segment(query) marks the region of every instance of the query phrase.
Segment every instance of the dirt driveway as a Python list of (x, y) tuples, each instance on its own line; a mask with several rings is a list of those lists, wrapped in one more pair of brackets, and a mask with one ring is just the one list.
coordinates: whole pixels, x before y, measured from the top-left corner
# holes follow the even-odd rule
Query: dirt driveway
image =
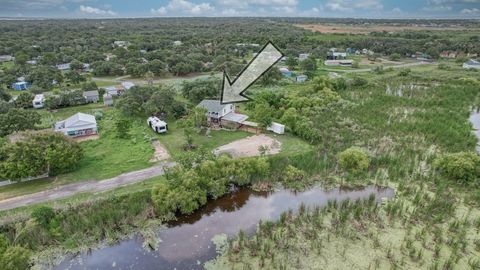
[(261, 154), (259, 148), (262, 146), (266, 147), (266, 151), (265, 154), (270, 155), (279, 153), (281, 150), (281, 142), (263, 134), (261, 135), (257, 135), (234, 141), (228, 144), (221, 146), (214, 150), (214, 153), (217, 155), (224, 153), (230, 154), (233, 158), (245, 157), (260, 156)]
[(152, 142), (152, 145), (155, 151), (153, 156), (150, 160), (150, 162), (156, 162), (170, 159), (170, 155), (164, 146), (157, 140)]
[(16, 208), (49, 201), (69, 197), (78, 193), (91, 192), (102, 192), (126, 185), (146, 180), (164, 174), (164, 168), (174, 166), (175, 162), (164, 162), (160, 164), (146, 169), (127, 173), (109, 179), (98, 181), (89, 181), (64, 185), (53, 189), (8, 199), (0, 201), (0, 211)]

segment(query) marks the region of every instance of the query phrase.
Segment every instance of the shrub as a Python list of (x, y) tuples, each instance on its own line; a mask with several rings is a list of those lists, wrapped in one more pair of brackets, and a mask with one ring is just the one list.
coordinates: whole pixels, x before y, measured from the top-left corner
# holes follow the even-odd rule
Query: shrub
[(302, 181), (305, 177), (305, 172), (291, 165), (288, 165), (285, 169), (283, 176), (283, 180), (286, 182)]
[(480, 157), (478, 154), (471, 152), (460, 152), (456, 153), (450, 153), (444, 154), (438, 157), (434, 161), (434, 167), (439, 170), (442, 174), (451, 179), (456, 180), (467, 182), (474, 180), (479, 174)]
[(354, 77), (352, 82), (352, 86), (364, 86), (368, 84), (368, 82), (365, 78), (359, 77)]
[(2, 269), (9, 270), (20, 270), (29, 269), (30, 252), (29, 250), (19, 246), (12, 246), (7, 248), (1, 259), (0, 264), (2, 265)]
[(354, 173), (366, 170), (369, 166), (370, 161), (368, 155), (364, 149), (357, 147), (351, 147), (338, 154), (337, 158), (339, 163), (340, 167), (348, 171), (354, 172)]
[(55, 216), (55, 214), (54, 210), (50, 207), (45, 206), (41, 206), (39, 207), (34, 209), (31, 214), (31, 218), (32, 218), (40, 225), (45, 228), (47, 228), (50, 222)]

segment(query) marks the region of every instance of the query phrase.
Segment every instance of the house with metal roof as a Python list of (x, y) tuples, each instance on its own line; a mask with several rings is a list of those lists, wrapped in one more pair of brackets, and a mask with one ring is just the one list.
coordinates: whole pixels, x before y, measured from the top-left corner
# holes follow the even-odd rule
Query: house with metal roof
[(95, 103), (99, 101), (99, 92), (96, 90), (92, 90), (90, 91), (84, 91), (83, 93), (83, 97), (84, 97), (86, 102), (89, 103)]
[(75, 137), (88, 136), (98, 134), (97, 123), (95, 117), (91, 115), (83, 113), (78, 113), (62, 121), (57, 122), (54, 127), (55, 131), (61, 132), (70, 137)]
[(208, 124), (212, 126), (218, 126), (233, 129), (237, 129), (242, 126), (242, 125), (248, 117), (247, 115), (236, 113), (234, 104), (223, 104), (218, 100), (204, 100), (198, 104), (197, 107), (203, 108), (207, 111), (206, 115)]

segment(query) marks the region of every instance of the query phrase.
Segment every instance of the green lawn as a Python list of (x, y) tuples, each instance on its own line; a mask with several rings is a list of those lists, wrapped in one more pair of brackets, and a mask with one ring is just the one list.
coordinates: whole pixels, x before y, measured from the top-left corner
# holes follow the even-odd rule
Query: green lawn
[[(229, 131), (221, 130), (219, 131), (212, 131), (209, 136), (198, 134), (194, 135), (193, 143), (207, 150), (212, 150), (222, 145), (226, 144), (235, 140), (241, 139), (253, 135), (247, 132), (241, 131)], [(163, 135), (157, 135), (160, 141), (167, 149), (173, 158), (175, 158), (184, 153), (183, 147), (186, 143), (184, 133), (182, 128), (178, 127), (176, 123), (169, 121), (168, 126), (169, 130), (167, 134)]]

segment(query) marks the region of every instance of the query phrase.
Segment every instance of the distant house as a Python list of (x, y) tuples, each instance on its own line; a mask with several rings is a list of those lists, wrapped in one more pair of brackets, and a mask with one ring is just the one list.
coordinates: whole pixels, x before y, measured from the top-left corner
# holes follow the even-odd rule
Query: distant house
[(112, 96), (119, 96), (117, 95), (121, 94), (116, 86), (109, 86), (104, 88), (106, 92), (107, 93)]
[(330, 51), (327, 54), (327, 60), (342, 60), (347, 58), (347, 54), (346, 52), (342, 52)]
[(177, 40), (178, 41), (174, 41), (173, 44), (175, 46), (179, 46), (183, 44), (181, 41)]
[(287, 56), (283, 56), (280, 60), (280, 62), (284, 63), (285, 62), (289, 59), (288, 58)]
[(103, 101), (105, 106), (113, 106), (113, 99), (112, 95), (108, 94), (110, 93), (105, 93), (103, 96)]
[(124, 90), (128, 90), (135, 86), (135, 84), (134, 83), (129, 81), (124, 81), (126, 82), (122, 82), (121, 85), (123, 86)]
[(301, 53), (303, 54), (299, 54), (299, 61), (303, 61), (307, 59), (309, 59), (307, 58), (311, 55), (307, 53)]
[(297, 76), (296, 77), (296, 82), (305, 82), (308, 78), (308, 76), (306, 75), (299, 75)]
[(443, 51), (440, 53), (440, 57), (445, 58), (456, 58), (458, 54), (456, 51)]
[(44, 107), (45, 97), (43, 94), (36, 94), (32, 102), (32, 106), (35, 108), (42, 108)]
[(285, 125), (279, 123), (273, 122), (272, 123), (268, 128), (267, 126), (267, 130), (271, 131), (277, 134), (284, 134), (285, 132)]
[(346, 60), (327, 60), (323, 63), (327, 66), (352, 66), (353, 64), (353, 60), (349, 60), (345, 59)]
[(31, 85), (30, 83), (23, 81), (21, 82), (16, 82), (11, 85), (11, 87), (15, 90), (21, 91), (22, 90), (27, 90)]
[(126, 41), (114, 41), (113, 46), (116, 47), (126, 48), (126, 47), (130, 46), (130, 42)]
[(280, 73), (286, 78), (289, 78), (293, 76), (293, 74), (288, 68), (284, 67), (280, 68), (279, 69)]
[(70, 70), (70, 63), (63, 63), (65, 64), (60, 64), (56, 65), (56, 68), (59, 70), (64, 71), (66, 70)]
[(97, 134), (97, 125), (95, 117), (91, 115), (83, 113), (78, 113), (70, 117), (65, 120), (57, 122), (54, 128), (55, 131), (61, 132), (70, 137), (77, 137), (93, 135)]
[(32, 65), (35, 65), (39, 62), (36, 60), (29, 60), (25, 63)]
[(15, 58), (13, 56), (9, 55), (0, 55), (0, 62), (6, 62), (13, 61)]
[(237, 129), (241, 127), (243, 123), (248, 117), (247, 115), (236, 113), (234, 104), (221, 104), (219, 100), (204, 100), (196, 106), (207, 110), (206, 116), (208, 124), (214, 126), (218, 125), (226, 128)]
[(470, 60), (464, 63), (463, 66), (464, 69), (480, 69), (480, 62), (472, 59), (470, 59)]
[(99, 101), (99, 92), (97, 90), (93, 90), (91, 91), (87, 91), (83, 92), (83, 97), (84, 97), (86, 102), (89, 103), (95, 103)]

